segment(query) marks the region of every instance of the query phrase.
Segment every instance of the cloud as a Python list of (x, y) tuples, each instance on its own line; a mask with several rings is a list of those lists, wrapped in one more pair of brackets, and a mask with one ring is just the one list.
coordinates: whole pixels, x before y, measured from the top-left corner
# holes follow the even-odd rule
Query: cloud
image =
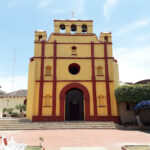
[(40, 0), (38, 4), (38, 7), (42, 8), (45, 7), (49, 6), (51, 4), (51, 0)]
[(79, 14), (80, 14), (84, 11), (85, 7), (85, 0), (77, 0), (76, 2), (78, 3), (76, 4), (77, 6), (75, 10), (76, 13)]
[[(27, 89), (27, 81), (28, 77), (26, 76), (17, 76), (14, 78), (14, 82), (13, 91), (21, 89)], [(12, 90), (12, 77), (6, 77), (8, 78), (2, 77), (0, 77), (0, 85), (2, 88), (0, 90), (2, 90), (7, 92), (11, 92)]]
[(14, 7), (27, 4), (31, 1), (29, 0), (14, 0), (9, 2), (8, 3), (8, 7)]
[(144, 36), (140, 36), (136, 38), (137, 40), (137, 41), (141, 42), (145, 41), (146, 37)]
[(117, 59), (118, 60), (119, 68), (120, 80), (124, 82), (135, 82), (141, 80), (150, 78), (150, 72), (149, 68), (150, 60), (149, 58), (150, 54), (150, 45), (145, 47), (131, 48), (118, 48), (114, 50), (114, 55)]
[(135, 31), (136, 30), (140, 28), (141, 28), (145, 27), (149, 25), (149, 20), (147, 19), (142, 19), (144, 20), (140, 20), (126, 25), (121, 28), (114, 34), (119, 35), (120, 35)]
[(15, 0), (8, 2), (8, 7), (17, 7), (15, 6), (19, 7), (18, 6), (30, 4), (30, 5), (33, 4), (40, 8), (43, 8), (49, 6), (52, 2), (52, 0), (31, 0), (33, 1), (29, 0)]
[(103, 12), (104, 10), (103, 14), (104, 12), (104, 16), (108, 22), (110, 18), (110, 15), (116, 4), (117, 0), (105, 0), (105, 2), (103, 6)]
[(75, 12), (75, 17), (78, 15), (82, 14), (84, 12), (85, 8), (85, 0), (77, 0), (72, 2), (70, 1), (71, 2), (69, 6), (70, 12)]
[(65, 11), (65, 9), (54, 9), (56, 10), (52, 11), (53, 14), (64, 13)]

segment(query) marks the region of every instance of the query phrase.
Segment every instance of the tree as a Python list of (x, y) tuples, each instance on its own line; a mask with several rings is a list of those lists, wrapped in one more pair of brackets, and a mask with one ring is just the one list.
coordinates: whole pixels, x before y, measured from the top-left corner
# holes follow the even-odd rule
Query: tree
[(16, 104), (16, 109), (21, 111), (20, 112), (21, 114), (21, 112), (26, 110), (26, 105), (24, 104), (18, 104), (17, 106)]
[(128, 85), (120, 86), (115, 89), (115, 96), (117, 101), (120, 102), (128, 102), (126, 103), (133, 102), (139, 102), (145, 100), (150, 100), (150, 85), (149, 83), (147, 84), (142, 84), (132, 85)]

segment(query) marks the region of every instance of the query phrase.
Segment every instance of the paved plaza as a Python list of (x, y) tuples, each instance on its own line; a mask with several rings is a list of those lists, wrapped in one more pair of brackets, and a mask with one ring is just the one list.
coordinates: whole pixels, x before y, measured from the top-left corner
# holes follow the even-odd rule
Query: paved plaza
[(100, 129), (75, 129), (69, 130), (70, 129), (61, 130), (63, 129), (58, 129), (56, 130), (33, 130), (5, 131), (0, 131), (0, 134), (3, 135), (7, 136), (9, 138), (12, 136), (16, 142), (21, 143), (25, 143), (29, 145), (36, 146), (40, 145), (39, 144), (39, 137), (43, 137), (44, 139), (43, 146), (44, 146), (46, 150), (121, 150), (121, 146), (128, 144), (130, 145), (135, 144), (150, 144), (150, 132), (140, 131), (119, 130), (115, 129), (111, 130), (107, 129), (104, 130)]

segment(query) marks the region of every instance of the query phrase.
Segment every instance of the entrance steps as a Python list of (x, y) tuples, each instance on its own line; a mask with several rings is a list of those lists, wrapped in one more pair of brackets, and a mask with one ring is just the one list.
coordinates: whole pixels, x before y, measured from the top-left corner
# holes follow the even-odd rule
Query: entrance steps
[(55, 122), (31, 122), (30, 120), (24, 119), (0, 119), (0, 130), (40, 130), (57, 129), (115, 129), (120, 125), (118, 125), (113, 122), (104, 122), (96, 121), (98, 122), (88, 121), (73, 121)]

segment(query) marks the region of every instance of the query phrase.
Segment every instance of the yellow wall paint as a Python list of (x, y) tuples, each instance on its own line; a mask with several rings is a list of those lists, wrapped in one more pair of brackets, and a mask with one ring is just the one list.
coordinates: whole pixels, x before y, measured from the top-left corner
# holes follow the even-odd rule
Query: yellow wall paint
[[(91, 42), (94, 42), (94, 57), (102, 59), (94, 59), (95, 69), (96, 88), (97, 116), (108, 116), (107, 109), (107, 102), (105, 76), (105, 71), (104, 46), (104, 37), (107, 35), (109, 44), (107, 44), (107, 51), (108, 57), (112, 57), (111, 59), (108, 59), (108, 64), (109, 80), (113, 80), (110, 83), (111, 110), (113, 116), (117, 116), (117, 110), (116, 101), (114, 95), (114, 89), (117, 85), (119, 81), (118, 68), (118, 64), (113, 60), (112, 45), (111, 33), (101, 33), (98, 41), (96, 34), (93, 34), (93, 22), (83, 21), (63, 21), (54, 21), (54, 33), (51, 34), (47, 41), (47, 33), (44, 31), (39, 31), (35, 32), (35, 36), (34, 57), (37, 57), (30, 63), (29, 67), (28, 90), (27, 115), (27, 119), (32, 119), (32, 116), (38, 116), (39, 98), (39, 94), (41, 67), (41, 60), (40, 55), (41, 57), (42, 45), (40, 40), (39, 42), (39, 36), (42, 35), (43, 40), (45, 40), (45, 50), (44, 68), (43, 66), (44, 71), (44, 75), (43, 80), (44, 78), (43, 95), (43, 105), (42, 110), (43, 108), (42, 115), (45, 116), (52, 116), (52, 110), (53, 106), (47, 107), (44, 106), (44, 97), (49, 94), (53, 99), (53, 74), (54, 76), (53, 67), (53, 63), (54, 47), (53, 43), (56, 39), (57, 45), (56, 44), (57, 51), (56, 72), (57, 85), (56, 88), (56, 116), (60, 116), (60, 93), (65, 86), (72, 83), (80, 83), (88, 89), (90, 96), (90, 116), (94, 116), (93, 92), (91, 79), (92, 79), (92, 63), (91, 59)], [(68, 66), (73, 63), (77, 63), (80, 67), (80, 71), (77, 75), (73, 75), (69, 73)], [(73, 23), (77, 25), (77, 34), (70, 34), (70, 27)], [(66, 25), (66, 33), (59, 33), (59, 28), (60, 24)], [(88, 33), (81, 33), (81, 26), (85, 23), (88, 27)], [(51, 75), (47, 76), (45, 72), (46, 65), (51, 67)], [(102, 75), (98, 75), (97, 70), (98, 65), (102, 67)], [(72, 55), (73, 51), (72, 50), (72, 46), (76, 46), (76, 55)], [(81, 58), (83, 59), (75, 59), (75, 57)], [(84, 103), (84, 111), (85, 109), (85, 101)], [(88, 79), (88, 82), (84, 81)], [(96, 81), (100, 79), (102, 81)], [(85, 116), (85, 110), (84, 113)]]
[(27, 109), (26, 114), (27, 112), (27, 117), (28, 119), (32, 119), (33, 110), (33, 106), (34, 100), (33, 101), (34, 97), (34, 62), (30, 62), (29, 66), (28, 81), (28, 85), (27, 100)]
[[(91, 60), (87, 60), (71, 59), (66, 60), (64, 59), (60, 59), (62, 60), (58, 60), (57, 63), (57, 79), (60, 80), (90, 80), (91, 78), (91, 70), (86, 68), (91, 68)], [(80, 72), (76, 75), (74, 75), (70, 74), (68, 68), (70, 64), (73, 64), (71, 63), (75, 63), (79, 65), (80, 65)]]

